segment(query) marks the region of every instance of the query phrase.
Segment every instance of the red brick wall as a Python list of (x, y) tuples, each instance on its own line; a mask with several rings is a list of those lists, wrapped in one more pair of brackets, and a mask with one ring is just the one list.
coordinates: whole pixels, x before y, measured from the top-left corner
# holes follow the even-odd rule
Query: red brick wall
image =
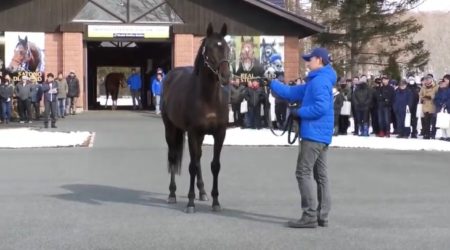
[(173, 63), (174, 67), (188, 66), (192, 66), (194, 61), (194, 54), (193, 50), (194, 46), (194, 36), (190, 34), (175, 34), (174, 41), (174, 58)]
[(87, 109), (87, 104), (85, 100), (85, 92), (84, 69), (83, 65), (84, 61), (83, 40), (83, 33), (63, 33), (62, 35), (63, 49), (62, 53), (63, 67), (63, 71), (64, 75), (68, 75), (71, 70), (74, 70), (76, 75), (80, 82), (80, 96), (78, 99), (76, 106), (79, 108)]
[(285, 60), (284, 64), (285, 66), (285, 79), (288, 81), (293, 80), (299, 77), (299, 61), (300, 57), (299, 52), (299, 42), (298, 38), (294, 37), (285, 37), (285, 48), (284, 46)]
[(45, 70), (46, 73), (52, 73), (55, 75), (59, 72), (63, 70), (62, 44), (62, 34), (58, 33), (47, 33), (45, 36), (45, 61), (46, 65)]

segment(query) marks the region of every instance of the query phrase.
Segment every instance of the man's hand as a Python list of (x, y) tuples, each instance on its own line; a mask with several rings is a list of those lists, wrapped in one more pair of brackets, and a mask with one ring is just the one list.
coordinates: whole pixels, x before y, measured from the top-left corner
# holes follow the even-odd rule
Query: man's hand
[(297, 119), (295, 118), (299, 118), (298, 111), (300, 110), (297, 108), (290, 108), (290, 114), (293, 118)]

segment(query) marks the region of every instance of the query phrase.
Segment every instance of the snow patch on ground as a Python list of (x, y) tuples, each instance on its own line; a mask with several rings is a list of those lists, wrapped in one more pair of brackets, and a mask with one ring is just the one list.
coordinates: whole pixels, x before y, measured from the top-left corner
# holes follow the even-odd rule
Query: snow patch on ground
[(44, 148), (67, 147), (92, 147), (95, 133), (82, 131), (60, 132), (44, 131), (28, 128), (18, 128), (14, 129), (0, 129), (0, 148), (17, 148), (15, 149), (24, 148)]
[[(331, 147), (342, 148), (357, 148), (380, 149), (396, 150), (417, 151), (425, 150), (426, 151), (450, 151), (450, 142), (435, 140), (409, 139), (387, 138), (379, 138), (374, 136), (368, 137), (362, 137), (350, 135), (346, 136), (341, 136), (333, 137)], [(297, 146), (297, 143), (293, 145), (288, 144), (287, 139), (287, 134), (281, 137), (277, 137), (272, 134), (269, 129), (264, 129), (258, 130), (248, 129), (232, 128), (227, 130), (227, 132), (224, 144), (229, 146), (233, 145), (246, 146)], [(212, 145), (214, 141), (212, 136), (205, 136), (204, 144), (208, 145)]]

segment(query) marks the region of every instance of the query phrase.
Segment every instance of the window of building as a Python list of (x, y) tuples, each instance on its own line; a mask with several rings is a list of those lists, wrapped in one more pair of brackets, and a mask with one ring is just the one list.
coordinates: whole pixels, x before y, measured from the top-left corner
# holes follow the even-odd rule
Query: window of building
[(144, 23), (148, 24), (157, 23), (172, 24), (179, 23), (183, 23), (181, 18), (165, 0), (89, 0), (86, 4), (73, 20), (75, 22), (96, 22), (119, 23)]

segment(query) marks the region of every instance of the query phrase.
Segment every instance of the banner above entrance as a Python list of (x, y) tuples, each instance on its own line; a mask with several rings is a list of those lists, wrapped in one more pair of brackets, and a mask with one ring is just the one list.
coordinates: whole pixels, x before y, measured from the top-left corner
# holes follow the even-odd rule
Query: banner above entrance
[(160, 39), (166, 39), (170, 37), (169, 26), (154, 26), (120, 25), (88, 25), (88, 38), (129, 38)]

